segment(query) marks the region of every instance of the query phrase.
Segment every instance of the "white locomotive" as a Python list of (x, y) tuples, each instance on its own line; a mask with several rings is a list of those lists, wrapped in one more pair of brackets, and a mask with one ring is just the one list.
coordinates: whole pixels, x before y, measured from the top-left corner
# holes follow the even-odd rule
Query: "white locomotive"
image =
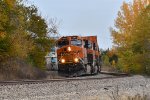
[(55, 47), (51, 48), (51, 51), (45, 56), (46, 60), (46, 66), (47, 70), (58, 70), (58, 66), (57, 57), (57, 51), (56, 53), (57, 47)]

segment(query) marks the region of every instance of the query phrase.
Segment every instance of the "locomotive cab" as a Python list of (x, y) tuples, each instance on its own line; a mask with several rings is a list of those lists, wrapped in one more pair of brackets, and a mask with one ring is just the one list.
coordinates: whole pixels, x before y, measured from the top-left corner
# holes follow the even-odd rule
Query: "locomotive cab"
[(82, 60), (83, 56), (83, 43), (82, 38), (81, 38), (77, 36), (72, 36), (68, 37), (63, 37), (59, 39), (57, 43), (58, 49), (57, 48), (58, 60), (58, 68), (59, 72), (70, 73), (74, 73), (78, 71), (83, 70), (83, 60), (82, 62), (83, 58)]

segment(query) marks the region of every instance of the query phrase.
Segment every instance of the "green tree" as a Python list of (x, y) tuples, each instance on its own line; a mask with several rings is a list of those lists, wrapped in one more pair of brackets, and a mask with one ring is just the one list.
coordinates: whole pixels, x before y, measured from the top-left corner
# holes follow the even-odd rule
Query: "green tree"
[(49, 28), (47, 24), (45, 19), (44, 19), (40, 16), (38, 15), (37, 8), (33, 6), (32, 5), (32, 9), (30, 6), (30, 9), (27, 9), (32, 13), (28, 13), (31, 14), (27, 16), (29, 16), (29, 19), (27, 23), (28, 24), (28, 28), (27, 28), (29, 32), (29, 38), (33, 40), (34, 42), (35, 49), (34, 50), (30, 52), (29, 56), (29, 60), (35, 65), (33, 66), (36, 66), (43, 69), (45, 68), (45, 56), (47, 53), (48, 51), (49, 53), (50, 48), (54, 43), (54, 39), (53, 39), (48, 36), (49, 30)]

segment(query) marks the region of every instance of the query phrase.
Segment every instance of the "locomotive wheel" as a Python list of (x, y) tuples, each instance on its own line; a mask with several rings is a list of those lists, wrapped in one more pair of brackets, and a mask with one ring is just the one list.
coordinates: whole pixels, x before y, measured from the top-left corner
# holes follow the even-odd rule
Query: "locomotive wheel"
[(91, 74), (91, 66), (90, 65), (86, 65), (86, 69), (84, 70), (85, 74)]
[(90, 73), (91, 72), (92, 75), (94, 73), (94, 69), (93, 65), (90, 65), (91, 69)]
[(98, 68), (98, 73), (102, 72), (101, 71), (101, 65), (99, 65)]
[(99, 69), (97, 65), (95, 65), (95, 74), (98, 74), (99, 73)]
[(84, 69), (85, 75), (87, 72), (87, 65), (85, 65)]

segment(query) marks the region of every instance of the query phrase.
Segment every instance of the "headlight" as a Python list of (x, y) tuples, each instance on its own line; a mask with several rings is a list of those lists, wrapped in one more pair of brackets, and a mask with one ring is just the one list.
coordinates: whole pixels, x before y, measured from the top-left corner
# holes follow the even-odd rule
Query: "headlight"
[(68, 47), (67, 50), (70, 51), (71, 51), (71, 47)]
[(65, 59), (61, 59), (61, 63), (65, 63)]
[(79, 59), (78, 58), (74, 58), (74, 62), (77, 62), (75, 63), (79, 62)]

